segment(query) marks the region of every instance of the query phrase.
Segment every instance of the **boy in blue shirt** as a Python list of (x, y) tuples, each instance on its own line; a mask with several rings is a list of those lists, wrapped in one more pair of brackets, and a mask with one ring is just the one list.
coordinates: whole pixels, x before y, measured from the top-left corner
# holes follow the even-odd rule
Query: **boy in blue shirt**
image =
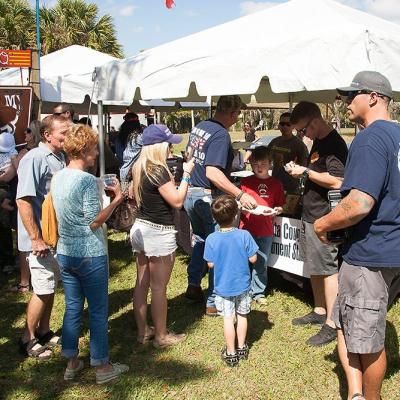
[[(224, 333), (226, 344), (221, 354), (221, 358), (230, 366), (236, 366), (240, 359), (247, 359), (249, 350), (246, 340), (247, 330), (247, 315), (250, 311), (251, 297), (250, 292), (251, 278), (248, 262), (256, 263), (258, 246), (248, 231), (237, 229), (238, 221), (238, 206), (234, 197), (229, 195), (222, 195), (215, 199), (211, 205), (213, 217), (221, 228), (207, 237), (205, 245), (204, 258), (208, 263), (209, 268), (214, 268), (214, 285), (216, 296), (215, 302), (218, 314), (224, 316)], [(235, 330), (235, 316), (238, 320)], [(237, 337), (237, 346), (235, 346)]]

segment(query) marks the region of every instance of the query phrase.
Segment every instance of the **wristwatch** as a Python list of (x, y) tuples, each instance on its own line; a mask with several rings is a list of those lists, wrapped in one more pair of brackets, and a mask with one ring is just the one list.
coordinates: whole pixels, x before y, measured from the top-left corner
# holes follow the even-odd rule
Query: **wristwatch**
[(307, 179), (309, 176), (310, 169), (308, 168), (306, 168), (303, 173), (304, 174), (302, 174), (305, 179)]

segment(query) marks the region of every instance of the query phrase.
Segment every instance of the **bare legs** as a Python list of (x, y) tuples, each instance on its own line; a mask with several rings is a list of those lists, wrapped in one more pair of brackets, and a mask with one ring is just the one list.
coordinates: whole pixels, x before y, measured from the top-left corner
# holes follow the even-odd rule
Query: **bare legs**
[(235, 330), (235, 325), (234, 316), (224, 317), (224, 336), (226, 344), (227, 353), (232, 354), (236, 353), (236, 335), (237, 337), (238, 347), (243, 348), (246, 342), (247, 330), (248, 323), (246, 315), (236, 314), (237, 318), (237, 325)]
[(155, 338), (159, 341), (163, 341), (167, 335), (167, 303), (166, 290), (171, 274), (175, 259), (175, 252), (170, 255), (161, 257), (147, 257), (141, 253), (137, 257), (137, 276), (136, 285), (134, 291), (134, 310), (138, 331), (138, 338), (147, 334), (150, 329), (147, 323), (147, 297), (149, 288), (151, 288), (152, 295), (151, 306), (152, 319), (155, 327)]
[(338, 273), (331, 275), (327, 276), (319, 275), (311, 275), (311, 283), (313, 292), (314, 300), (314, 311), (318, 314), (326, 314), (326, 322), (330, 327), (336, 327), (331, 319), (332, 312), (334, 303), (336, 299), (338, 291)]
[(348, 399), (350, 400), (355, 393), (363, 393), (366, 400), (379, 400), (381, 388), (386, 370), (386, 356), (385, 349), (378, 353), (366, 354), (349, 353), (347, 350), (342, 330), (338, 330), (338, 347), (339, 357), (346, 375), (348, 386)]

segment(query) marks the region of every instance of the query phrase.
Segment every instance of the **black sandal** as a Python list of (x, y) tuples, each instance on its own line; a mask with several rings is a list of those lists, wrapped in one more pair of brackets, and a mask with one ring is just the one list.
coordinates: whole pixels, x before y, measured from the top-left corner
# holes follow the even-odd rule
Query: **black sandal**
[(40, 355), (45, 352), (47, 350), (49, 350), (47, 346), (42, 346), (39, 342), (37, 338), (36, 338), (24, 343), (20, 338), (19, 343), (20, 352), (24, 355), (28, 357), (36, 358), (42, 360), (46, 360), (50, 358), (51, 354), (43, 356)]
[(49, 330), (48, 332), (44, 334), (40, 334), (36, 333), (36, 338), (37, 336), (38, 341), (42, 346), (46, 346), (51, 348), (54, 347), (61, 345), (61, 337), (56, 335), (52, 330)]
[(30, 288), (30, 286), (29, 284), (25, 285), (22, 285), (21, 283), (16, 284), (16, 285), (9, 288), (8, 291), (16, 293), (25, 293), (29, 292)]

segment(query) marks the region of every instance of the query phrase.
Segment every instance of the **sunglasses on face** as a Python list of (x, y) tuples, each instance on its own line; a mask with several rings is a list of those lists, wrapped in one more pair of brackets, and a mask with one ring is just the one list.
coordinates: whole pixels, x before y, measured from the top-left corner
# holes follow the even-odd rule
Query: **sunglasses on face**
[(53, 115), (58, 116), (65, 114), (67, 111), (62, 111), (64, 112), (54, 112)]
[(367, 90), (360, 90), (358, 91), (347, 92), (346, 94), (341, 96), (342, 100), (345, 102), (351, 103), (354, 99), (356, 97), (359, 95), (364, 94), (368, 94), (375, 93), (377, 97), (383, 98), (387, 97), (376, 92)]
[(297, 133), (303, 134), (301, 135), (305, 135), (309, 126), (312, 121), (312, 119), (310, 119), (307, 124), (303, 128), (295, 130), (297, 131)]
[(286, 127), (290, 127), (292, 125), (288, 122), (279, 122), (279, 125), (283, 127), (286, 126)]

